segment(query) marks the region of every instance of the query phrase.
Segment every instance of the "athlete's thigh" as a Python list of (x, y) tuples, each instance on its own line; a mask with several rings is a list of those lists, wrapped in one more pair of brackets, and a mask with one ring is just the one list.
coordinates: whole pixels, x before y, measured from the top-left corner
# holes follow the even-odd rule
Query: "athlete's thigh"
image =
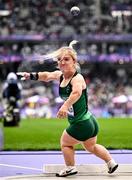
[(96, 144), (97, 138), (97, 136), (90, 138), (87, 140), (83, 142), (82, 143), (82, 144), (87, 150)]
[(66, 146), (72, 146), (81, 142), (77, 140), (71, 136), (65, 131), (67, 130), (64, 130), (62, 135), (61, 138), (60, 143), (61, 141), (61, 145), (66, 145), (64, 146), (68, 145)]

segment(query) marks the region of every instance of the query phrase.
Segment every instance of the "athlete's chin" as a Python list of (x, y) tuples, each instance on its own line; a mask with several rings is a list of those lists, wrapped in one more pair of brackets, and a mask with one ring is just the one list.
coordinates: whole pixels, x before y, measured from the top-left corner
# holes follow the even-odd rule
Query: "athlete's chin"
[(67, 70), (62, 70), (60, 71), (64, 74), (68, 74), (70, 72)]
[(67, 72), (67, 68), (61, 68), (59, 69), (63, 72)]

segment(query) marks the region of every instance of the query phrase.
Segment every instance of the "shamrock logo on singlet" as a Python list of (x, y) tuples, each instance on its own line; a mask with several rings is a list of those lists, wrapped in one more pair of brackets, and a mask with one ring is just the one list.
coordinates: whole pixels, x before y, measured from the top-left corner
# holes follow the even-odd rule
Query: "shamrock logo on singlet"
[(70, 86), (67, 86), (66, 89), (66, 91), (69, 95), (70, 91)]

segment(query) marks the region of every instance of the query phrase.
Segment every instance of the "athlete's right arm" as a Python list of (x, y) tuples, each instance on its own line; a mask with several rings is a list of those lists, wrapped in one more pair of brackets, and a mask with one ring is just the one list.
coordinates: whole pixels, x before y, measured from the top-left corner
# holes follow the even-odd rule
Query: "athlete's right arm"
[(62, 73), (61, 71), (57, 70), (58, 71), (50, 72), (46, 72), (48, 71), (42, 72), (37, 72), (39, 73), (35, 72), (30, 73), (26, 72), (18, 72), (17, 75), (21, 77), (21, 80), (36, 80), (48, 82), (49, 81), (55, 80), (59, 80)]
[(46, 82), (54, 80), (59, 80), (62, 73), (61, 71), (55, 71), (53, 72), (39, 72), (38, 75), (38, 80), (42, 81), (46, 81)]

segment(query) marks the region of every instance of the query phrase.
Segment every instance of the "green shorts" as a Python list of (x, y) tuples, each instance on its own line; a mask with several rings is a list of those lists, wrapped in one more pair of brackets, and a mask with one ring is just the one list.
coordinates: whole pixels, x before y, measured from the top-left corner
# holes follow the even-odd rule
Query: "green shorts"
[(99, 127), (97, 122), (94, 116), (91, 115), (89, 119), (77, 122), (77, 123), (70, 124), (68, 128), (66, 129), (67, 133), (76, 139), (80, 141), (84, 141), (88, 139), (97, 135), (99, 130)]

